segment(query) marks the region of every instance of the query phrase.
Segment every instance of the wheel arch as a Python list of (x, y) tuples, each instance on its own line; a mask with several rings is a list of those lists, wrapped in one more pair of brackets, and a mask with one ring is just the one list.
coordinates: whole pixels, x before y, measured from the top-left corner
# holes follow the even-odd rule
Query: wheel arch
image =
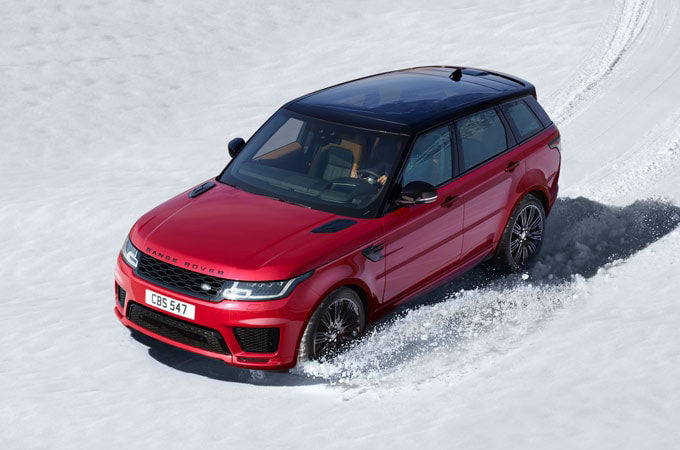
[(326, 298), (338, 289), (345, 288), (351, 289), (359, 298), (365, 313), (366, 325), (372, 321), (375, 316), (375, 311), (379, 309), (380, 301), (384, 288), (384, 279), (379, 271), (384, 270), (384, 262), (378, 263), (370, 261), (358, 251), (357, 252), (318, 269), (310, 279), (311, 283), (308, 287), (314, 294), (314, 301), (306, 304), (307, 313), (297, 339), (295, 354), (299, 358), (300, 345), (305, 331), (314, 314)]
[(366, 324), (370, 322), (369, 315), (371, 311), (368, 304), (367, 295), (366, 291), (359, 285), (350, 283), (341, 287), (346, 287), (353, 290), (356, 293), (360, 300), (364, 309), (365, 316), (366, 320)]
[(359, 280), (353, 280), (340, 280), (335, 284), (319, 295), (314, 305), (310, 310), (300, 330), (295, 347), (295, 357), (296, 361), (300, 361), (300, 357), (303, 340), (310, 323), (323, 302), (334, 292), (340, 289), (347, 288), (356, 294), (360, 301), (364, 310), (364, 315), (365, 319), (364, 328), (370, 322), (371, 310), (368, 303), (369, 294), (367, 291), (368, 287)]
[(356, 293), (362, 303), (368, 324), (372, 315), (372, 309), (375, 309), (375, 304), (377, 304), (377, 298), (373, 304), (369, 303), (369, 299), (373, 299), (374, 295), (370, 291), (368, 287), (362, 280), (356, 279), (345, 279), (339, 281), (328, 288), (323, 293), (319, 293), (319, 297), (313, 309), (310, 313), (307, 322), (313, 314), (313, 313), (326, 298), (334, 292), (340, 289), (345, 288), (350, 289)]
[(540, 201), (543, 206), (546, 216), (547, 216), (549, 212), (551, 207), (550, 203), (546, 194), (543, 190), (539, 188), (540, 189), (535, 189), (528, 192), (521, 198), (523, 198), (527, 195), (532, 195)]
[(528, 195), (533, 195), (539, 200), (544, 208), (545, 214), (547, 216), (552, 206), (550, 199), (549, 193), (545, 187), (540, 185), (534, 185), (523, 190), (517, 195), (513, 204), (505, 212), (505, 216), (500, 228), (496, 233), (494, 246), (497, 246), (501, 239), (506, 226), (513, 212), (524, 198)]

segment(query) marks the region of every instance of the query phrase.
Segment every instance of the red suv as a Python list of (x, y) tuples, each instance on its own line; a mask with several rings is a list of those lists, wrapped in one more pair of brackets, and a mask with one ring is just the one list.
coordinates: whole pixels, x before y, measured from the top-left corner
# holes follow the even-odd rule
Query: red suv
[(535, 87), (522, 79), (485, 70), (438, 66), (401, 70), (358, 79), (303, 96), (284, 105), (246, 142), (238, 137), (229, 143), (230, 162), (222, 173), (152, 209), (134, 224), (118, 258), (115, 274), (116, 315), (124, 325), (166, 343), (238, 366), (256, 369), (288, 369), (302, 359), (326, 358), (343, 348), (372, 322), (399, 304), (485, 261), (499, 271), (519, 271), (534, 262), (543, 240), (545, 218), (557, 196), (560, 162), (559, 131), (536, 101)]

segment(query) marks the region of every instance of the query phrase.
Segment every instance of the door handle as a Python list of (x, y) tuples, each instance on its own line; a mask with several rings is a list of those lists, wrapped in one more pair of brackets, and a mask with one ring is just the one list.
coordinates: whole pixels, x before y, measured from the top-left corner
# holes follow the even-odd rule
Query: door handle
[(458, 195), (449, 195), (451, 196), (447, 196), (441, 204), (441, 208), (442, 207), (450, 208), (458, 199)]
[(520, 164), (520, 162), (518, 161), (511, 161), (506, 167), (504, 170), (506, 172), (511, 172), (515, 170)]

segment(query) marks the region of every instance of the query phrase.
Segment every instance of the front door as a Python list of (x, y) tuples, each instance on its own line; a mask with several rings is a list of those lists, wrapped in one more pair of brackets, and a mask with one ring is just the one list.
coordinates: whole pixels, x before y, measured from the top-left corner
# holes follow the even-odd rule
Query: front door
[(438, 200), (433, 203), (402, 207), (392, 211), (382, 218), (385, 232), (386, 281), (384, 301), (389, 303), (407, 297), (431, 277), (435, 277), (458, 261), (461, 253), (462, 241), (463, 208), (456, 195), (456, 182), (452, 182), (454, 166), (450, 129), (448, 125), (426, 132), (417, 138), (403, 172), (402, 186), (412, 181), (424, 181), (438, 187), (437, 192)]

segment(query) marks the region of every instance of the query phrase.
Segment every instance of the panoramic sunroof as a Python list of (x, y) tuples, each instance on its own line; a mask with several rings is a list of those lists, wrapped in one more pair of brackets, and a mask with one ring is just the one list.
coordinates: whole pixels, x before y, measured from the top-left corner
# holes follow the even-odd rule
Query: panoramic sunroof
[(494, 89), (481, 83), (454, 82), (447, 78), (419, 73), (406, 73), (402, 72), (378, 76), (359, 80), (314, 94), (301, 100), (301, 103), (356, 111), (370, 115), (377, 114), (384, 116), (397, 116), (435, 109), (439, 107), (452, 107), (466, 103), (473, 98), (478, 100), (481, 96), (491, 93)]

